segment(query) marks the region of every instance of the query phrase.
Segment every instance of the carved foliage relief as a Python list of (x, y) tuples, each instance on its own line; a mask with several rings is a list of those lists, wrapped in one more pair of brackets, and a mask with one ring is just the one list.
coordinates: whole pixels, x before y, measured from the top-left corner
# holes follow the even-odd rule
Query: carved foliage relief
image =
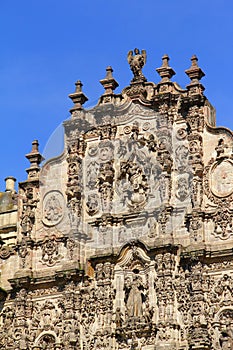
[(197, 259), (183, 259), (180, 265), (176, 246), (157, 249), (153, 253), (146, 250), (140, 242), (133, 241), (123, 248), (116, 262), (106, 259), (94, 259), (92, 263), (94, 273), (92, 278), (85, 277), (75, 282), (70, 281), (59, 286), (29, 291), (25, 289), (20, 289), (14, 298), (9, 297), (1, 313), (1, 327), (0, 348), (5, 349), (52, 349), (56, 350), (63, 347), (78, 350), (98, 348), (103, 349), (131, 349), (132, 343), (136, 346), (161, 346), (165, 342), (172, 348), (176, 343), (186, 349), (198, 344), (204, 344), (206, 348), (219, 350), (228, 348), (232, 345), (233, 303), (233, 284), (232, 273), (229, 269), (233, 262), (229, 261), (227, 273), (222, 273), (215, 263), (204, 264)]

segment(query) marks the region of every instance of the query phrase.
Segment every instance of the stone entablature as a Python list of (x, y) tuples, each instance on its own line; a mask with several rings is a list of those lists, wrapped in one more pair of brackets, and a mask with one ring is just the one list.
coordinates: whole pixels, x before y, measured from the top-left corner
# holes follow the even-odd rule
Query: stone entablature
[(40, 168), (42, 157), (38, 149), (38, 142), (34, 140), (31, 152), (26, 156), (30, 162), (27, 180), (19, 184), (18, 195), (12, 189), (1, 196), (8, 198), (12, 213), (5, 206), (1, 211), (1, 296), (3, 300), (0, 349), (54, 349), (86, 350), (93, 349), (231, 349), (233, 345), (233, 279), (232, 226), (233, 170), (233, 136), (231, 130), (215, 127), (215, 111), (204, 95), (204, 88), (200, 81), (204, 74), (198, 65), (196, 56), (191, 57), (192, 65), (186, 72), (191, 81), (185, 90), (171, 80), (174, 71), (169, 65), (169, 57), (164, 54), (162, 66), (157, 70), (162, 80), (158, 83), (148, 82), (142, 72), (147, 52), (136, 49), (128, 53), (128, 59), (133, 75), (130, 85), (118, 94), (113, 93), (118, 84), (112, 75), (113, 69), (107, 66), (105, 78), (100, 81), (105, 91), (94, 108), (85, 111), (82, 106), (87, 100), (79, 80), (76, 84), (76, 90), (70, 97), (74, 103), (70, 120), (64, 122), (65, 145), (63, 154), (48, 161)]

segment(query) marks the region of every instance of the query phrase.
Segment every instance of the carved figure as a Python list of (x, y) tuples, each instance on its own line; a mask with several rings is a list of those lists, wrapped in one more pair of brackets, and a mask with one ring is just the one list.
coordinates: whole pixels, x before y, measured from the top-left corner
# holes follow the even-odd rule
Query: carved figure
[(177, 190), (176, 194), (177, 198), (181, 201), (183, 201), (188, 197), (189, 193), (189, 187), (188, 180), (184, 177), (178, 179), (177, 188)]
[(129, 182), (130, 186), (130, 187), (127, 188), (128, 196), (130, 200), (130, 201), (129, 205), (135, 207), (144, 205), (146, 202), (147, 197), (148, 193), (148, 185), (146, 176), (144, 175), (142, 170), (140, 166), (135, 163), (131, 161), (126, 161), (128, 162), (122, 162), (121, 165), (121, 173), (120, 177), (123, 178), (127, 178)]
[(113, 196), (113, 190), (114, 174), (115, 172), (111, 161), (108, 162), (100, 164), (99, 175), (98, 174), (97, 185), (98, 189), (101, 195), (103, 210), (108, 210), (111, 205), (111, 201)]
[(115, 318), (116, 328), (120, 328), (122, 325), (123, 319), (122, 317), (123, 315), (119, 306), (118, 308), (117, 306), (115, 314)]
[(175, 152), (176, 157), (177, 165), (179, 172), (183, 172), (187, 169), (188, 163), (188, 159), (189, 153), (188, 148), (183, 145), (177, 148)]
[(127, 59), (130, 66), (131, 71), (132, 71), (134, 76), (133, 81), (142, 80), (140, 79), (146, 80), (142, 72), (142, 69), (146, 62), (146, 52), (145, 50), (141, 50), (141, 54), (139, 50), (140, 49), (135, 48), (134, 50), (134, 54), (133, 56), (133, 51), (129, 51), (128, 54)]
[(228, 146), (225, 142), (224, 139), (220, 139), (218, 142), (218, 144), (215, 149), (217, 154), (217, 157), (216, 158), (218, 159), (225, 156), (226, 154), (226, 153)]
[(97, 194), (96, 193), (92, 193), (88, 195), (86, 204), (88, 213), (90, 214), (88, 215), (95, 215), (93, 214), (97, 213), (99, 206), (99, 198)]
[(140, 278), (140, 276), (135, 275), (133, 278), (132, 282), (128, 279), (127, 279), (126, 283), (130, 289), (126, 304), (128, 317), (138, 317), (142, 316), (143, 312), (142, 301), (142, 291), (141, 293), (142, 286), (142, 282)]
[(99, 167), (98, 163), (96, 161), (92, 161), (88, 164), (87, 169), (87, 185), (90, 189), (94, 189), (96, 184), (97, 175)]
[(57, 223), (61, 218), (63, 214), (63, 208), (58, 197), (58, 195), (52, 194), (51, 194), (48, 198), (45, 204), (44, 212), (44, 216), (46, 220), (51, 223)]

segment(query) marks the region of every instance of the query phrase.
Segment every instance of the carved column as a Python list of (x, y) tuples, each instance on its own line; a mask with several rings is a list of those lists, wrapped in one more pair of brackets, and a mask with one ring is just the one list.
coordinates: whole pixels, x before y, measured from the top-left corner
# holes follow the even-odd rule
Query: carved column
[(190, 278), (191, 296), (190, 300), (191, 304), (190, 303), (191, 324), (189, 327), (189, 332), (188, 337), (190, 349), (202, 350), (207, 349), (211, 349), (211, 345), (210, 338), (208, 331), (207, 323), (205, 315), (205, 303), (203, 285), (204, 280), (203, 277), (203, 268), (201, 262), (196, 261), (192, 264)]
[(28, 178), (26, 181), (19, 183), (19, 199), (20, 225), (20, 233), (18, 239), (18, 243), (17, 247), (20, 260), (20, 269), (30, 268), (31, 266), (32, 251), (34, 243), (35, 234), (34, 230), (34, 226), (36, 213), (36, 209), (38, 205), (39, 199), (39, 186), (40, 164), (43, 158), (38, 149), (39, 144), (37, 140), (32, 141), (32, 151), (25, 156), (30, 162), (30, 167), (26, 170), (28, 174)]
[(179, 327), (175, 309), (176, 301), (175, 286), (174, 282), (175, 262), (175, 256), (174, 252), (170, 251), (165, 251), (156, 255), (155, 259), (156, 263), (157, 279), (155, 283), (155, 288), (157, 297), (158, 311), (158, 316), (157, 325), (158, 329), (157, 338), (157, 345), (160, 346), (165, 342), (172, 348), (178, 342), (179, 338)]

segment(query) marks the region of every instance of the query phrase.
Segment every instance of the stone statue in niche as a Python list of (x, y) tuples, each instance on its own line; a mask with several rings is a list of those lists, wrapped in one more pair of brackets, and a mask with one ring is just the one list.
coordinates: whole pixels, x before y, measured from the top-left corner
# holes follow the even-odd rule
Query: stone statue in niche
[(123, 226), (119, 228), (118, 237), (118, 241), (119, 243), (123, 243), (127, 241), (127, 237), (126, 228)]
[(122, 327), (123, 319), (122, 317), (123, 315), (121, 311), (120, 307), (117, 307), (116, 309), (115, 316), (115, 320), (116, 328), (120, 328)]
[(34, 199), (34, 192), (32, 187), (27, 187), (25, 190), (25, 197), (23, 200), (23, 210), (21, 218), (21, 222), (22, 232), (25, 235), (30, 236), (35, 220), (35, 209), (37, 205), (38, 199)]
[(110, 210), (111, 206), (111, 199), (112, 201), (114, 191), (113, 190), (114, 175), (115, 171), (113, 167), (113, 165), (111, 161), (108, 162), (100, 164), (99, 173), (97, 181), (97, 186), (99, 191), (101, 195), (103, 210)]
[(94, 189), (96, 185), (98, 170), (99, 170), (99, 166), (97, 162), (96, 161), (92, 161), (88, 164), (87, 169), (87, 185), (90, 189)]
[(157, 160), (161, 166), (162, 170), (168, 172), (166, 173), (170, 173), (171, 172), (173, 160), (172, 159), (169, 151), (168, 150), (168, 140), (164, 138), (161, 138), (159, 143), (158, 145)]
[(139, 318), (143, 316), (143, 290), (144, 288), (143, 283), (141, 277), (137, 274), (135, 273), (132, 279), (128, 278), (126, 279), (125, 284), (125, 288), (127, 296), (126, 304), (127, 316), (130, 318)]
[(139, 50), (140, 49), (135, 48), (134, 50), (134, 54), (133, 56), (133, 51), (129, 51), (128, 54), (127, 59), (130, 66), (131, 71), (132, 71), (134, 76), (133, 81), (143, 80), (145, 81), (146, 79), (143, 74), (142, 71), (142, 69), (146, 62), (146, 52), (145, 50), (141, 50), (141, 54)]
[(25, 217), (24, 215), (21, 222), (22, 232), (23, 233), (31, 232), (32, 231), (33, 223), (32, 221), (34, 220), (34, 215), (30, 216), (29, 215), (25, 215)]
[(102, 227), (102, 224), (99, 228), (99, 244), (104, 245), (111, 245), (112, 243), (112, 232), (111, 227), (108, 227), (103, 225)]

